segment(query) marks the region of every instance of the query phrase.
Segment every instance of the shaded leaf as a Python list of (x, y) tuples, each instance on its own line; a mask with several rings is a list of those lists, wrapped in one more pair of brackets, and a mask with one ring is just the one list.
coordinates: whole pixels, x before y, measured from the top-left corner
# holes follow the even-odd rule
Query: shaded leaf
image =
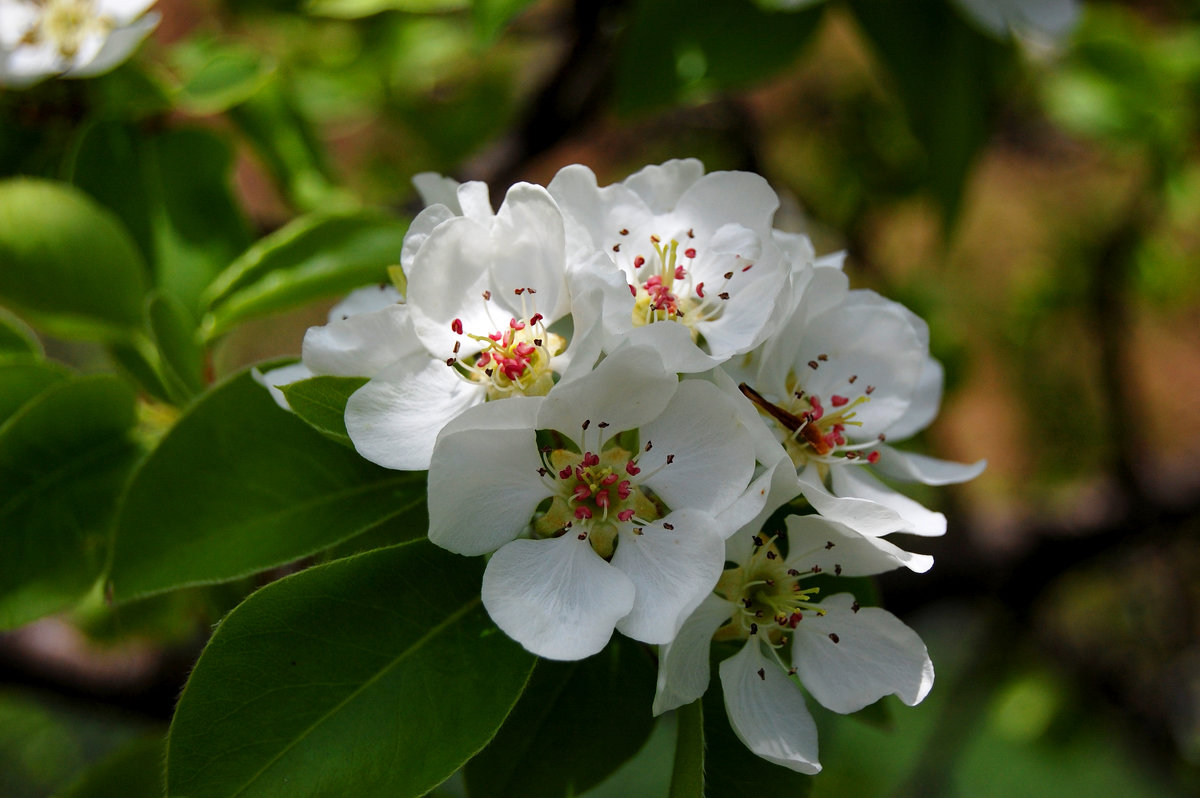
[(72, 604), (90, 589), (104, 567), (111, 522), (117, 498), (138, 453), (128, 434), (134, 422), (134, 393), (128, 385), (110, 376), (90, 376), (61, 382), (43, 391), (0, 426), (0, 549), (0, 629), (9, 629)]
[(321, 376), (284, 385), (281, 390), (296, 415), (327, 436), (348, 446), (353, 446), (346, 429), (344, 417), (346, 405), (350, 395), (370, 380), (364, 377), (344, 377)]
[[(602, 653), (576, 662), (539, 661), (524, 695), (492, 742), (468, 764), (465, 773), (469, 794), (475, 798), (556, 798), (576, 795), (601, 782), (640, 749), (650, 734), (654, 722), (649, 710), (654, 694), (655, 670), (649, 656), (639, 644), (617, 635)], [(547, 745), (553, 748), (553, 756), (547, 756)]]
[[(383, 469), (322, 436), (274, 403), (267, 391), (245, 372), (208, 392), (187, 410), (135, 473), (119, 516), (110, 576), (115, 598), (125, 600), (188, 585), (233, 579), (310, 555), (376, 526), (424, 501), (424, 475)], [(169, 519), (171, 534), (163, 534), (164, 519)]]
[(249, 47), (208, 37), (199, 37), (187, 41), (173, 48), (171, 58), (181, 83), (174, 99), (177, 105), (191, 113), (202, 115), (220, 113), (249, 99), (271, 79), (276, 66), (260, 51)]
[(185, 399), (201, 392), (204, 386), (204, 352), (197, 342), (195, 325), (191, 317), (179, 302), (167, 294), (155, 294), (147, 305), (147, 315), (150, 330), (160, 358), (160, 371), (166, 384)]
[(164, 790), (164, 773), (165, 739), (158, 734), (138, 738), (124, 745), (115, 752), (87, 770), (67, 788), (56, 794), (55, 798), (160, 798)]
[(2, 424), (26, 403), (51, 386), (70, 377), (70, 370), (64, 366), (25, 355), (0, 355), (0, 424)]
[(457, 557), (423, 540), (342, 560), (289, 576), (256, 592), (222, 622), (201, 656), (179, 702), (168, 745), (168, 793), (196, 798), (216, 797), (353, 795), (404, 798), (423, 795), (453, 773), (494, 734), (524, 688), (534, 658), (493, 627), (479, 600), (482, 560)]
[(705, 743), (703, 709), (701, 700), (697, 700), (676, 710), (677, 726), (677, 734), (674, 763), (671, 780), (669, 798), (704, 798), (705, 794), (704, 785)]
[(32, 329), (17, 317), (0, 306), (0, 353), (14, 353), (38, 355), (43, 355), (43, 348)]

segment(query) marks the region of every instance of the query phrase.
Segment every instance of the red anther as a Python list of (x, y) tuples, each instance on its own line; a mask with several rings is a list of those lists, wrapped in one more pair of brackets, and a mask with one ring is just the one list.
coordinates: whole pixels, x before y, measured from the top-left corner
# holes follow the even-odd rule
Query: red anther
[(524, 342), (516, 344), (515, 350), (516, 354), (523, 358), (527, 358), (536, 352), (536, 348), (531, 344)]
[(591, 495), (591, 489), (583, 482), (577, 484), (573, 492), (573, 498), (577, 501), (581, 501), (590, 497)]
[(605, 486), (609, 486), (616, 482), (620, 476), (614, 473), (608, 473), (605, 477), (601, 479), (601, 484)]
[(511, 318), (509, 323), (510, 329), (515, 330), (521, 330), (525, 329), (526, 325), (524, 322), (518, 322), (515, 318)]
[(527, 289), (523, 288), (517, 288), (515, 289), (514, 290), (514, 294), (519, 296), (520, 295)]
[(686, 272), (683, 266), (677, 266), (674, 273), (675, 279), (681, 280), (684, 279)]
[(650, 241), (653, 243), (660, 243), (661, 239), (656, 235), (652, 234), (650, 237)]
[(536, 325), (544, 319), (544, 315), (537, 313), (529, 319), (529, 324)]
[(558, 477), (561, 479), (568, 479), (572, 474), (572, 469), (569, 465), (558, 472)]
[(742, 268), (742, 272), (746, 272), (750, 270), (754, 265), (755, 264), (751, 263), (746, 265), (746, 266)]
[(629, 284), (629, 289), (631, 293), (632, 296), (636, 297), (637, 293), (637, 290), (635, 286), (631, 284)]
[(608, 490), (601, 490), (596, 493), (594, 500), (595, 504), (599, 507), (607, 509), (610, 505), (610, 500)]
[(662, 283), (662, 277), (658, 274), (653, 275), (645, 281), (644, 286), (649, 290), (659, 287)]
[(868, 462), (873, 465), (879, 461), (880, 457), (880, 453), (877, 451), (872, 451), (867, 457)]
[(575, 508), (574, 517), (578, 520), (592, 519), (592, 511), (587, 507), (582, 505)]
[(695, 248), (687, 248), (684, 253), (685, 257), (690, 259), (694, 259), (697, 253)]
[(645, 264), (645, 257), (639, 255), (635, 257), (633, 262), (634, 268), (639, 268)]
[(491, 354), (488, 352), (484, 352), (479, 355), (476, 361), (475, 365), (482, 368), (488, 364), (491, 360)]
[(700, 298), (704, 298), (703, 288), (705, 283), (701, 282), (696, 286), (696, 293)]
[(802, 614), (798, 611), (794, 611), (788, 620), (788, 625), (791, 629), (795, 629), (803, 618)]
[(622, 500), (627, 499), (631, 493), (631, 486), (629, 480), (622, 480), (617, 486), (618, 497)]
[(835, 433), (834, 440), (835, 443), (840, 446), (846, 444), (846, 440), (844, 436), (839, 433)]
[(625, 469), (626, 473), (632, 476), (639, 474), (641, 470), (636, 464), (633, 460), (628, 460)]
[(502, 345), (506, 348), (511, 346), (513, 339), (512, 330), (504, 331), (501, 341)]
[(826, 447), (831, 449), (835, 446), (837, 442), (837, 438), (836, 434), (831, 432), (823, 436), (822, 439)]
[(486, 301), (490, 300), (491, 296), (491, 294), (490, 290), (486, 290), (482, 292), (482, 298)]
[(488, 338), (492, 340), (497, 342), (501, 341), (503, 335), (498, 331), (488, 335)]
[(843, 396), (837, 395), (833, 395), (830, 397), (831, 403), (834, 407), (841, 407), (847, 404), (849, 400), (848, 398)]
[(463, 334), (463, 325), (461, 319), (455, 318), (451, 324), (451, 328), (454, 333), (459, 334)]
[(583, 455), (582, 464), (585, 467), (591, 467), (599, 464), (600, 460), (599, 456), (589, 451)]
[(626, 522), (630, 521), (633, 517), (635, 513), (634, 509), (630, 508), (621, 511), (617, 513), (617, 517), (619, 521)]
[(626, 228), (622, 228), (619, 232), (621, 236), (628, 235), (630, 231)]

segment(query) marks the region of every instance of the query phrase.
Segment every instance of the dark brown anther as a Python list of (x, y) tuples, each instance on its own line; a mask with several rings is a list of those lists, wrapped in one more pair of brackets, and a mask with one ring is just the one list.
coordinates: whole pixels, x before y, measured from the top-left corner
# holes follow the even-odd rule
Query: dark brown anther
[(753, 602), (747, 598), (743, 598), (741, 601), (746, 609), (748, 609), (752, 606)]
[(543, 477), (547, 476), (550, 472), (544, 467), (539, 467), (538, 471), (539, 475)]
[(694, 228), (690, 228), (687, 232), (687, 237), (689, 238), (693, 238), (695, 237), (694, 232)]
[(482, 293), (482, 298), (486, 301), (491, 300), (491, 294), (490, 290), (484, 290)]
[(776, 582), (772, 579), (768, 578), (764, 580), (765, 584), (770, 587), (774, 587)]
[(603, 421), (598, 423), (598, 427), (602, 429), (607, 427), (610, 426), (609, 422)]
[(584, 540), (588, 537), (586, 533), (579, 533), (577, 536), (578, 540)]
[(612, 250), (614, 252), (619, 252), (620, 250), (620, 244), (618, 243), (613, 245)]
[(819, 354), (817, 359), (822, 362), (827, 362), (828, 360), (828, 355), (824, 353), (820, 353), (822, 354)]
[(644, 446), (644, 450), (645, 452), (649, 452), (652, 448), (652, 441), (648, 440)]
[(754, 617), (759, 618), (763, 618), (764, 614), (762, 610), (758, 610), (754, 613)]
[(836, 545), (831, 541), (827, 541), (824, 548), (827, 550), (831, 549)]
[(835, 633), (829, 633), (829, 639), (836, 644), (840, 642), (839, 636)]
[(811, 569), (811, 573), (817, 574), (822, 573), (822, 568), (818, 565), (813, 565)]
[(752, 536), (752, 540), (756, 548), (757, 547), (763, 547), (764, 543), (763, 539), (757, 535)]
[(456, 341), (452, 350), (454, 354), (459, 354), (457, 353), (460, 351), (461, 343), (462, 342)]
[(814, 360), (810, 360), (807, 364), (810, 368), (816, 370), (818, 367), (818, 362)]
[(729, 272), (724, 273), (723, 277), (727, 280), (731, 279), (734, 273), (733, 271), (727, 271)]
[(666, 460), (666, 464), (672, 464), (674, 461), (675, 456), (672, 452), (672, 454), (668, 454)]
[(788, 569), (787, 574), (793, 577), (797, 577), (801, 574), (797, 569), (791, 568), (793, 569)]
[(644, 531), (645, 530), (641, 527), (633, 527), (633, 533), (636, 535), (642, 535)]
[(519, 296), (520, 295), (526, 290), (524, 288), (518, 288), (514, 289), (514, 294)]
[(535, 289), (531, 287), (527, 287), (526, 290), (530, 295), (536, 294), (536, 290)]
[(774, 560), (778, 557), (777, 553), (773, 550), (768, 550), (766, 557), (770, 560)]
[(865, 391), (866, 394), (869, 395), (873, 393), (875, 389), (875, 387), (870, 385), (868, 385)]
[(489, 377), (489, 378), (493, 376), (494, 370), (489, 368), (490, 369), (485, 369), (485, 375)]
[(720, 292), (718, 295), (719, 298), (723, 300), (729, 300), (730, 296), (728, 292)]
[(535, 338), (534, 340), (533, 338), (534, 345), (537, 347), (541, 347), (543, 344), (543, 339), (539, 338)]
[(625, 236), (629, 234), (629, 230), (627, 228), (623, 228), (619, 231), (620, 235)]
[(854, 601), (851, 606), (852, 612), (857, 613), (861, 609), (861, 605), (856, 601)]
[(798, 669), (794, 666), (788, 669), (788, 676), (792, 676), (796, 675)]
[(878, 435), (878, 439), (881, 443), (886, 441), (886, 435), (882, 433)]
[(750, 634), (755, 636), (758, 632), (758, 625), (755, 623), (751, 623), (750, 628)]
[(848, 380), (850, 384), (854, 384), (858, 378), (858, 375), (854, 374), (856, 375), (850, 375), (852, 376)]
[(834, 570), (835, 576), (840, 576), (843, 570), (841, 564), (835, 564)]
[(765, 669), (763, 668), (759, 668), (761, 669), (758, 669), (757, 673), (761, 680), (765, 681)]
[(452, 367), (454, 366), (456, 362), (457, 362), (455, 358), (451, 357), (446, 359), (446, 365)]
[(586, 419), (582, 424), (582, 428), (583, 430), (587, 430), (590, 424), (590, 419)]
[(669, 531), (673, 531), (674, 530), (674, 526), (670, 523), (664, 522), (662, 525), (663, 528)]

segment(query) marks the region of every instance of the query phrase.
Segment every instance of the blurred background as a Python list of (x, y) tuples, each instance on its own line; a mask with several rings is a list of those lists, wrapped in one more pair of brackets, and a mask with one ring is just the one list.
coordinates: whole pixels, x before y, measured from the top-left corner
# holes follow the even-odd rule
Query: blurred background
[[(175, 109), (165, 118), (148, 108), (143, 129), (175, 125), (215, 129), (237, 144), (213, 165), (215, 180), (228, 180), (254, 237), (276, 229), (302, 211), (366, 203), (411, 215), (420, 208), (409, 178), (422, 170), (489, 182), (495, 204), (517, 179), (546, 183), (563, 164), (587, 163), (605, 184), (670, 157), (699, 157), (709, 169), (749, 169), (765, 175), (784, 199), (777, 226), (810, 234), (820, 254), (845, 248), (852, 287), (871, 287), (925, 317), (948, 377), (942, 415), (915, 445), (939, 457), (990, 464), (974, 482), (918, 495), (950, 516), (949, 535), (911, 546), (938, 558), (928, 575), (893, 574), (880, 581), (881, 601), (924, 635), (939, 675), (932, 695), (916, 709), (886, 702), (848, 719), (820, 715), (823, 774), (815, 780), (815, 796), (1172, 796), (1200, 792), (1200, 32), (1200, 5), (1182, 0), (1074, 4), (1065, 0), (853, 0), (849, 2), (458, 0), (160, 0), (163, 22), (139, 56), (146, 73), (121, 70), (101, 80), (115, 103), (152, 95), (144, 75), (173, 92)], [(113, 755), (156, 763), (175, 697), (212, 623), (259, 581), (181, 592), (111, 610), (98, 595), (74, 612), (0, 636), (0, 796), (31, 796), (61, 791), (91, 765)], [(72, 147), (93, 146), (99, 134), (80, 138), (72, 82), (57, 80), (30, 93), (0, 92), (4, 173), (53, 172)], [(322, 321), (331, 300), (241, 326), (220, 344), (213, 367), (218, 375), (269, 357), (297, 353), (304, 328)], [(47, 342), (55, 356), (86, 365), (99, 355), (78, 344)]]

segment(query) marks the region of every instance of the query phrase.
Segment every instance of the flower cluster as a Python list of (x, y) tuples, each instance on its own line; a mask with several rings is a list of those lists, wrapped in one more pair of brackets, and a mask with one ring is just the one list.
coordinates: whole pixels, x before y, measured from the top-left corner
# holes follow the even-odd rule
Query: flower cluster
[(146, 12), (154, 0), (0, 0), (0, 86), (22, 88), (56, 75), (67, 77), (89, 77), (109, 71), (126, 59), (159, 22), (159, 14)]
[[(799, 687), (832, 711), (852, 712), (890, 693), (913, 705), (930, 690), (934, 671), (919, 636), (883, 609), (861, 606), (849, 592), (824, 597), (825, 577), (872, 575), (902, 566), (923, 573), (933, 562), (886, 539), (888, 534), (942, 535), (946, 519), (891, 488), (884, 479), (940, 485), (970, 479), (984, 467), (945, 462), (892, 447), (931, 423), (941, 402), (942, 370), (929, 353), (928, 328), (912, 312), (871, 292), (850, 290), (838, 256), (817, 258), (807, 238), (772, 229), (778, 198), (761, 176), (738, 172), (705, 173), (698, 160), (680, 160), (646, 168), (618, 184), (601, 187), (587, 167), (567, 166), (546, 187), (516, 184), (494, 213), (484, 186), (425, 175), (416, 181), (428, 207), (414, 220), (401, 254), (403, 294), (391, 286), (363, 289), (335, 308), (328, 325), (308, 330), (301, 364), (265, 376), (271, 385), (321, 373), (370, 378), (346, 403), (346, 430), (360, 454), (390, 469), (428, 470), (429, 538), (465, 556), (490, 554), (482, 584), (482, 602), (500, 629), (541, 657), (575, 660), (601, 651), (615, 631), (660, 648), (656, 714), (700, 698), (708, 686), (711, 641), (741, 644), (719, 667), (729, 719), (740, 740), (762, 757), (805, 773), (818, 772), (816, 732)], [(783, 517), (780, 529), (763, 529), (766, 519)]]

